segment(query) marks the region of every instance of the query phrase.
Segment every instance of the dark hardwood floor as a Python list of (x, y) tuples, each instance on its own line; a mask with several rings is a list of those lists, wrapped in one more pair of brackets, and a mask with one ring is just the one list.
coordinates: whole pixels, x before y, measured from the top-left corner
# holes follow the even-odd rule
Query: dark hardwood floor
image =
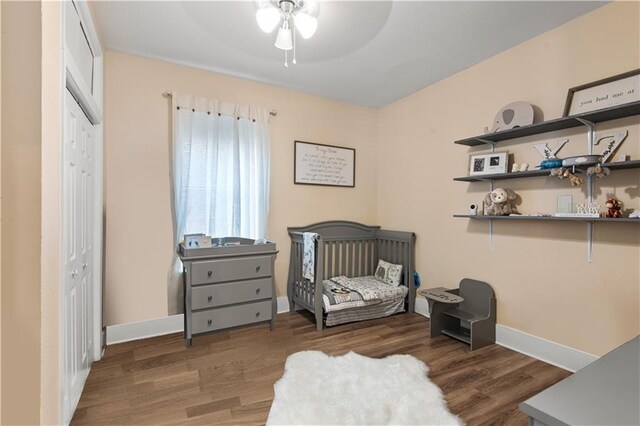
[(404, 314), (382, 319), (333, 327), (317, 333), (310, 314), (299, 312), (278, 315), (276, 330), (270, 332), (267, 324), (194, 338), (191, 349), (185, 349), (181, 333), (109, 346), (102, 361), (94, 363), (73, 420), (73, 424), (261, 424), (266, 421), (273, 397), (273, 385), (283, 374), (284, 363), (288, 355), (303, 350), (319, 350), (332, 355), (354, 351), (366, 356), (378, 358), (394, 354), (410, 354), (424, 361), (430, 367), (429, 377), (443, 390), (450, 410), (470, 425), (526, 425), (526, 417), (518, 411), (517, 404), (571, 374), (566, 371), (497, 345), (470, 352), (466, 345), (444, 336), (432, 339), (428, 337), (428, 319), (416, 314)]

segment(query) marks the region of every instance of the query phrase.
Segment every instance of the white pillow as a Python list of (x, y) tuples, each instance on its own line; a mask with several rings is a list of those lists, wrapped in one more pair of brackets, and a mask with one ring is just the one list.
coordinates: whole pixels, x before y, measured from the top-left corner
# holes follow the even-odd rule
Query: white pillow
[(383, 260), (379, 260), (374, 276), (379, 280), (387, 284), (394, 286), (398, 286), (400, 283), (402, 275), (402, 265), (392, 264)]

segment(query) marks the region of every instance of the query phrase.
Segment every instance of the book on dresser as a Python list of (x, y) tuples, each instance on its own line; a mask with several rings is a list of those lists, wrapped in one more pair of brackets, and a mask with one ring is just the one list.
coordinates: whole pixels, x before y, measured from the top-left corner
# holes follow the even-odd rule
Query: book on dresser
[(271, 331), (275, 326), (277, 309), (274, 273), (274, 263), (277, 255), (276, 244), (265, 240), (255, 240), (244, 238), (215, 238), (216, 244), (206, 248), (187, 248), (183, 243), (178, 246), (178, 254), (183, 264), (184, 286), (184, 337), (186, 347), (191, 346), (193, 336), (238, 327), (264, 323), (269, 323)]

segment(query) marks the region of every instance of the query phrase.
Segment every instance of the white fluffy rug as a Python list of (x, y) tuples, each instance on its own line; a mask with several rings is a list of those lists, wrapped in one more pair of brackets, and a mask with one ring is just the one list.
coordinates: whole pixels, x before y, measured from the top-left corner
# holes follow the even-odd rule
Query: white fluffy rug
[(366, 425), (383, 424), (406, 425), (461, 425), (460, 420), (448, 411), (439, 388), (427, 378), (428, 366), (411, 355), (395, 355), (380, 359), (369, 358), (352, 352), (334, 358), (318, 351), (302, 351), (289, 356), (286, 362), (284, 376), (274, 385), (275, 396), (267, 421), (267, 425), (326, 425), (349, 424)]

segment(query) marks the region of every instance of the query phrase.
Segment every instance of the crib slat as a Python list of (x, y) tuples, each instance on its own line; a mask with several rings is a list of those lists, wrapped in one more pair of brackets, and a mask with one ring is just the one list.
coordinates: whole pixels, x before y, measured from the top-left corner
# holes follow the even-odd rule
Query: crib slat
[(325, 279), (333, 277), (333, 244), (331, 241), (327, 241), (324, 245), (325, 249), (326, 256), (325, 256), (327, 260), (327, 266), (325, 269)]
[(378, 247), (378, 242), (379, 241), (375, 240), (371, 243), (372, 248), (371, 265), (371, 266), (374, 271), (377, 266), (377, 262), (379, 258)]
[(355, 241), (351, 241), (350, 246), (349, 259), (349, 276), (351, 277), (355, 276), (355, 249), (357, 242), (357, 241), (353, 240)]
[(348, 241), (342, 241), (341, 248), (341, 265), (339, 273), (341, 275), (345, 275), (346, 273), (346, 262), (348, 245)]
[(355, 267), (354, 274), (356, 276), (362, 276), (362, 270), (360, 260), (360, 250), (362, 243), (362, 241), (356, 241), (355, 247), (355, 251), (354, 266)]

